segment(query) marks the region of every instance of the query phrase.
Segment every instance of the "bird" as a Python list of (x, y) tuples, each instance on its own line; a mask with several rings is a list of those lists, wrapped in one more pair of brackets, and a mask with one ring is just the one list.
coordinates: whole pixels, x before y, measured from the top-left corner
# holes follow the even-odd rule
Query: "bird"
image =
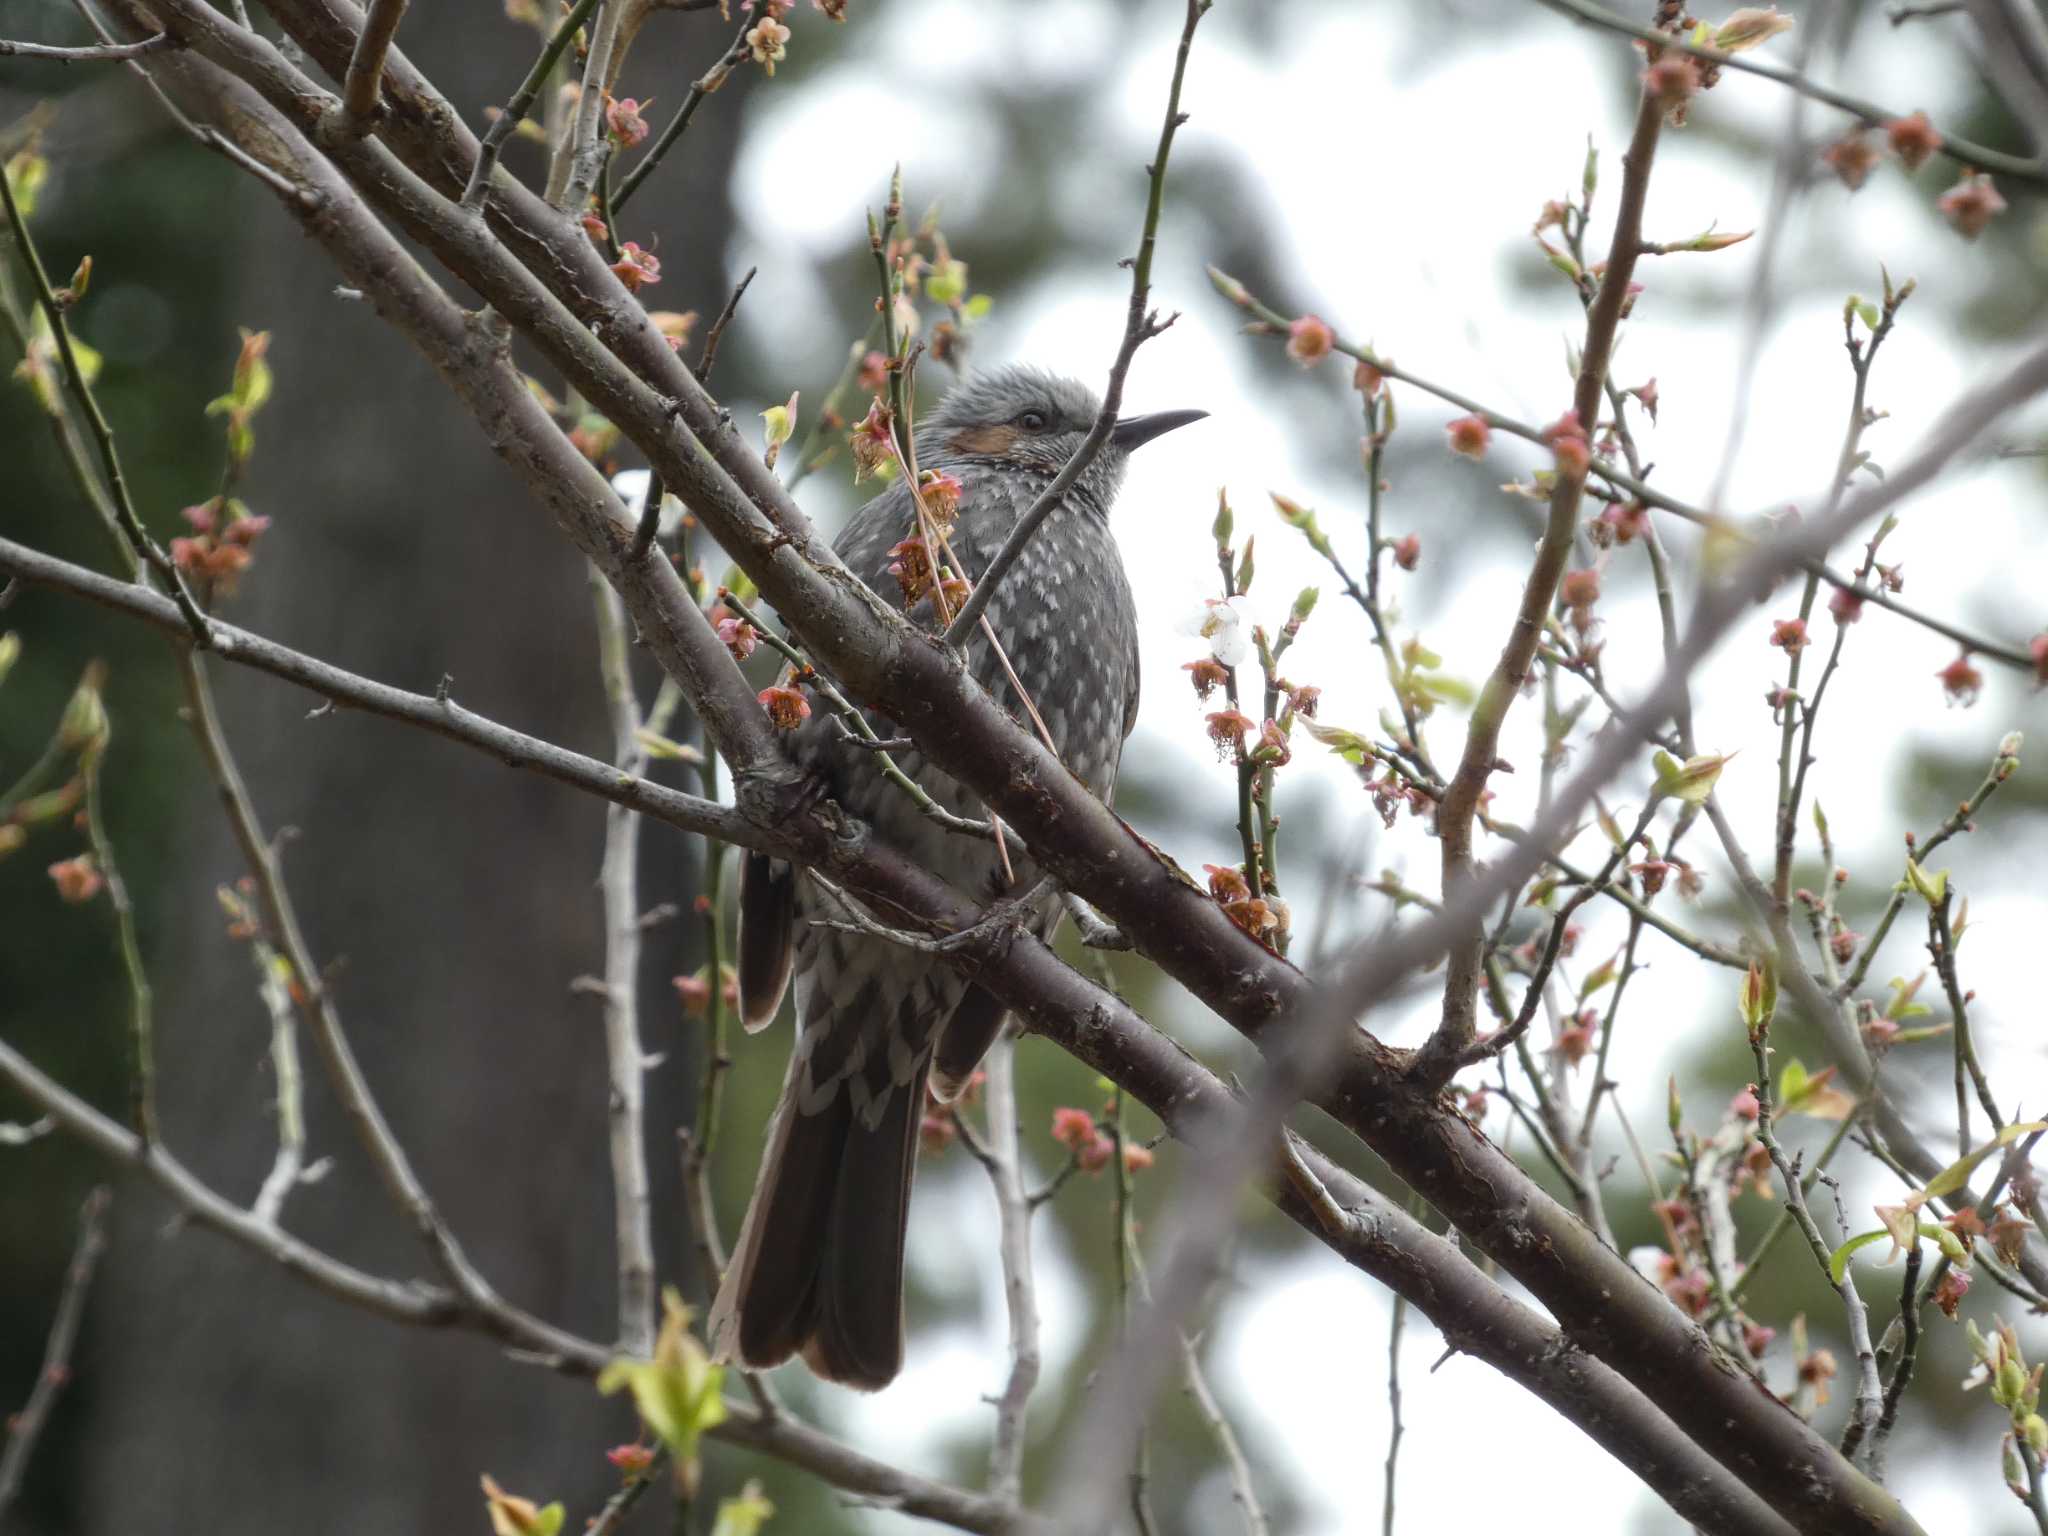
[[(846, 927), (837, 898), (788, 863), (749, 851), (740, 872), (737, 972), (740, 1013), (749, 1032), (767, 1027), (793, 982), (797, 1033), (747, 1213), (705, 1328), (714, 1357), (764, 1369), (800, 1354), (817, 1376), (864, 1391), (880, 1390), (900, 1372), (904, 1356), (903, 1271), (909, 1196), (928, 1087), (944, 1103), (956, 1098), (1007, 1021), (1000, 1002), (937, 958)], [(981, 628), (964, 645), (971, 674), (1029, 730), (1033, 707), (1062, 763), (1106, 803), (1113, 796), (1123, 743), (1137, 719), (1140, 684), (1136, 609), (1109, 517), (1132, 450), (1208, 413), (1183, 409), (1121, 418), (992, 593), (986, 616), (1024, 690), (1021, 698)], [(957, 482), (958, 505), (948, 542), (968, 580), (985, 571), (1021, 517), (1079, 449), (1101, 407), (1085, 384), (1033, 368), (1013, 365), (964, 377), (915, 425), (914, 458), (921, 475)], [(1024, 924), (1048, 938), (1062, 909), (1013, 837), (1007, 851), (941, 827), (821, 708), (790, 735), (791, 754), (845, 810), (866, 822), (875, 836), (978, 900), (1028, 901)], [(902, 477), (853, 516), (833, 547), (853, 574), (932, 628), (942, 619), (916, 579), (921, 543), (911, 491)], [(971, 794), (912, 747), (894, 750), (895, 763), (941, 807), (961, 817), (986, 815)], [(878, 737), (898, 734), (887, 720), (869, 717)]]

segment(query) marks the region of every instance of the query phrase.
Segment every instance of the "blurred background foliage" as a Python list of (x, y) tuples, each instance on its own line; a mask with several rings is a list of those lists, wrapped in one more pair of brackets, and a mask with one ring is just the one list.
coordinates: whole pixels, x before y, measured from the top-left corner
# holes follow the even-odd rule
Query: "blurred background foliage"
[[(275, 525), (226, 617), (368, 676), (422, 690), (447, 674), (461, 703), (520, 728), (600, 756), (606, 743), (585, 571), (420, 361), (336, 280), (264, 193), (178, 135), (127, 73), (0, 59), (0, 134), (48, 102), (42, 146), (54, 169), (35, 226), (54, 269), (92, 252), (96, 282), (79, 329), (106, 356), (100, 391), (148, 522), (163, 539), (220, 478), (220, 432), (201, 407), (225, 388), (241, 325), (271, 332), (276, 383), (244, 494)], [(372, 1082), (447, 1219), (509, 1299), (594, 1338), (610, 1337), (612, 1295), (604, 1072), (596, 1006), (569, 984), (599, 966), (600, 805), (383, 721), (328, 714), (280, 683), (216, 668), (225, 719)], [(483, 1529), (476, 1474), (591, 1512), (616, 1481), (601, 1452), (633, 1432), (628, 1410), (578, 1382), (508, 1363), (477, 1338), (400, 1330), (308, 1291), (245, 1252), (181, 1227), (145, 1186), (116, 1178), (115, 1240), (96, 1285), (73, 1381), (34, 1463), (18, 1526), (29, 1532)], [(958, 89), (972, 132), (918, 158), (978, 191), (943, 209), (944, 231), (1001, 318), (1126, 254), (1136, 223), (1139, 142), (1106, 112), (1122, 37), (1170, 35), (1179, 5), (853, 3), (854, 26), (807, 25), (770, 88), (747, 69), (710, 102), (620, 231), (661, 254), (660, 305), (714, 315), (741, 271), (762, 267), (720, 360), (720, 389), (742, 414), (797, 387), (820, 402), (872, 308), (873, 269), (857, 226), (805, 246), (742, 222), (735, 185), (778, 173), (743, 148), (777, 103), (826, 84), (886, 100), (890, 63), (867, 28), (942, 41), (955, 26), (1033, 40), (1022, 67), (964, 67)], [(244, 945), (227, 938), (213, 892), (241, 869), (196, 756), (162, 638), (66, 598), (30, 589), (5, 614), (26, 652), (0, 699), (0, 781), (35, 755), (88, 659), (110, 664), (109, 827), (135, 895), (158, 1002), (162, 1111), (168, 1144), (225, 1193), (250, 1199), (272, 1150), (268, 1028)], [(104, 910), (56, 903), (44, 869), (80, 846), (60, 825), (0, 862), (0, 1030), (52, 1075), (110, 1111), (123, 1101), (125, 995)], [(106, 1171), (60, 1136), (0, 1154), (0, 1405), (21, 1401), (34, 1374), (82, 1196)], [(1230, 102), (1181, 144), (1167, 234), (1285, 310), (1308, 308), (1257, 165), (1233, 151), (1227, 118), (1271, 104)], [(643, 979), (659, 1265), (699, 1300), (671, 1137), (693, 1115), (701, 1041), (667, 985), (702, 964), (693, 923), (653, 928)], [(1081, 1178), (1040, 1217), (1051, 1306), (1086, 1316), (1078, 1364), (1042, 1385), (1030, 1476), (1039, 1477), (1112, 1332), (1108, 1185)], [(425, 1257), (387, 1206), (315, 1069), (307, 1074), (310, 1153), (334, 1162), (287, 1210), (294, 1232), (380, 1274), (422, 1273)], [(74, 560), (110, 565), (30, 393), (0, 387), (0, 532)], [(1426, 564), (1410, 601), (1422, 613), (1451, 610), (1465, 562), (1517, 558), (1528, 531), (1461, 491), (1428, 433), (1395, 439), (1387, 468), (1453, 559)], [(533, 35), (487, 6), (416, 6), (400, 43), (478, 127), (531, 61)], [(923, 1253), (912, 1268), (913, 1349), (955, 1362), (961, 1400), (997, 1388), (1002, 1317), (977, 1265)], [(1167, 1531), (1233, 1529), (1208, 1432), (1176, 1396), (1152, 1441), (1152, 1495)], [(1356, 403), (1262, 347), (1247, 350), (1266, 403), (1333, 478), (1356, 475)], [(727, 1231), (742, 1209), (782, 1047), (741, 1046), (716, 1171)], [(710, 1492), (759, 1476), (792, 1533), (899, 1529), (779, 1465), (715, 1448)], [(715, 14), (657, 18), (621, 89), (671, 107), (730, 37)], [(1966, 323), (1991, 337), (2039, 315), (2039, 260), (2014, 217), (1989, 236), (2001, 274), (1979, 284)], [(1150, 750), (1127, 761), (1119, 808), (1166, 846), (1217, 831), (1191, 822), (1180, 755)], [(1020, 1055), (1026, 1140), (1045, 1174), (1059, 1163), (1044, 1130), (1055, 1105), (1098, 1106), (1104, 1090), (1074, 1062), (1028, 1041)], [(1441, 6), (1400, 47), (1509, 49), (1557, 20), (1523, 4)], [(1341, 894), (1373, 850), (1315, 830), (1355, 819), (1320, 787), (1289, 808), (1305, 887)], [(913, 1443), (896, 1402), (821, 1392), (798, 1370), (782, 1383), (797, 1407), (863, 1442)], [(1272, 60), (1319, 6), (1218, 6), (1200, 47)], [(994, 1230), (984, 1178), (958, 1149), (928, 1160), (918, 1202), (969, 1233)], [(1901, 825), (1934, 822), (1984, 763), (1930, 747), (1896, 790)], [(804, 152), (881, 194), (897, 145), (858, 118)], [(643, 899), (687, 905), (702, 876), (694, 843), (656, 825), (644, 841)], [(1972, 1457), (1988, 1457), (1983, 1425), (1953, 1396), (1962, 1361), (1951, 1349), (1915, 1385), (1924, 1437), (1969, 1428)], [(44, 0), (0, 0), (0, 37), (81, 42), (71, 13)], [(1818, 1278), (1789, 1265), (1754, 1298), (1760, 1315), (1828, 1314)], [(918, 1456), (925, 1469), (973, 1484), (982, 1473), (985, 1422)], [(1742, 1083), (1705, 1052), (1674, 1064), (1706, 1121)], [(1659, 1240), (1632, 1166), (1607, 1186), (1623, 1246)], [(1242, 1237), (1261, 1275), (1305, 1245), (1260, 1207)], [(1118, 958), (1117, 985), (1155, 1018), (1178, 1008), (1151, 967)], [(1984, 143), (2020, 142), (1988, 91), (1959, 126)], [(1304, 145), (1349, 178), (1400, 146)], [(805, 491), (828, 522), (854, 498), (837, 462)], [(1258, 1466), (1274, 1452), (1255, 1399), (1228, 1403)], [(2034, 774), (2003, 792), (2002, 818), (2038, 818), (2048, 796)], [(1716, 119), (1695, 131), (1768, 163), (1769, 139)], [(1583, 57), (1624, 90), (1635, 68), (1627, 49), (1587, 41)], [(1842, 6), (1825, 50), (1885, 24), (1872, 6)], [(1222, 1068), (1245, 1064), (1235, 1039), (1210, 1026), (1191, 1040)], [(1305, 1528), (1289, 1488), (1264, 1480), (1276, 1531)], [(1518, 293), (1555, 287), (1533, 249), (1510, 267)], [(1806, 261), (1786, 281), (1838, 292), (1840, 265)], [(1169, 1147), (1139, 1188), (1141, 1222), (1174, 1169)], [(515, 143), (507, 163), (537, 181), (536, 151)], [(664, 1527), (650, 1499), (632, 1529)]]

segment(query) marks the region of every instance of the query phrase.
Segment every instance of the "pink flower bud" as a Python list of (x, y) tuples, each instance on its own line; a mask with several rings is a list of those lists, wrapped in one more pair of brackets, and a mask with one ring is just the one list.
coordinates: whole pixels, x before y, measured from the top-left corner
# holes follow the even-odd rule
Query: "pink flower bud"
[(1936, 674), (1940, 680), (1950, 705), (1967, 708), (1975, 703), (1981, 691), (1983, 680), (1981, 672), (1971, 663), (1968, 652), (1964, 651), (1951, 663)]
[(1932, 125), (1924, 111), (1917, 111), (1909, 116), (1893, 120), (1886, 125), (1887, 138), (1891, 149), (1909, 172), (1915, 171), (1942, 148), (1944, 138)]
[(1871, 142), (1865, 130), (1859, 127), (1832, 144), (1821, 155), (1822, 160), (1852, 192), (1861, 189), (1870, 171), (1883, 159), (1883, 151)]
[(1489, 445), (1491, 429), (1483, 417), (1475, 414), (1455, 419), (1447, 427), (1451, 452), (1478, 460), (1484, 456)]
[(60, 900), (68, 904), (76, 905), (91, 901), (104, 886), (104, 879), (92, 854), (88, 852), (48, 866), (48, 872), (56, 887)]
[(606, 126), (620, 148), (628, 149), (635, 148), (645, 141), (651, 132), (651, 126), (642, 115), (643, 105), (652, 105), (651, 101), (644, 104), (631, 97), (621, 100), (608, 100), (605, 111)]
[(1688, 55), (1671, 50), (1650, 64), (1643, 75), (1643, 91), (1668, 111), (1680, 109), (1699, 91), (1701, 84), (1699, 65)]
[(1209, 714), (1207, 718), (1208, 734), (1223, 756), (1228, 757), (1233, 748), (1240, 746), (1245, 735), (1255, 729), (1255, 723), (1240, 711), (1231, 709)]
[(631, 1443), (615, 1446), (606, 1451), (606, 1459), (625, 1476), (634, 1477), (643, 1473), (652, 1465), (655, 1453), (652, 1447)]
[(1988, 176), (1966, 172), (1961, 180), (1937, 201), (1937, 208), (1966, 240), (1974, 240), (1984, 231), (1993, 217), (2005, 211), (2007, 206)]
[(1250, 899), (1250, 887), (1242, 872), (1235, 867), (1204, 864), (1204, 869), (1209, 878), (1208, 883), (1210, 893), (1217, 901), (1226, 904)]
[(1228, 670), (1218, 661), (1211, 657), (1207, 657), (1184, 665), (1182, 669), (1190, 672), (1192, 684), (1199, 700), (1206, 700), (1215, 688), (1228, 681)]
[(1561, 437), (1552, 445), (1555, 465), (1559, 472), (1573, 479), (1583, 477), (1591, 466), (1591, 454), (1589, 446), (1583, 437)]
[(1051, 1134), (1055, 1141), (1077, 1150), (1097, 1138), (1098, 1130), (1095, 1117), (1086, 1110), (1069, 1107), (1055, 1109), (1052, 1121)]
[(622, 246), (620, 258), (609, 269), (628, 290), (634, 292), (659, 281), (661, 273), (660, 260), (651, 252), (645, 251), (635, 242), (628, 241)]
[(1287, 354), (1304, 367), (1312, 366), (1330, 354), (1334, 345), (1334, 335), (1327, 323), (1312, 315), (1304, 315), (1292, 322), (1288, 329)]
[(756, 697), (778, 730), (793, 730), (809, 717), (811, 708), (800, 688), (778, 685), (762, 690)]
[(1566, 607), (1575, 610), (1588, 610), (1597, 602), (1601, 591), (1601, 579), (1599, 570), (1590, 566), (1567, 571), (1560, 584), (1559, 594)]
[(729, 616), (718, 621), (716, 628), (719, 638), (736, 661), (743, 662), (749, 658), (758, 647), (758, 634), (749, 622)]
[(1960, 1303), (1967, 1294), (1973, 1282), (1972, 1274), (1968, 1270), (1952, 1267), (1943, 1274), (1936, 1287), (1933, 1298), (1937, 1306), (1950, 1321), (1956, 1320)]

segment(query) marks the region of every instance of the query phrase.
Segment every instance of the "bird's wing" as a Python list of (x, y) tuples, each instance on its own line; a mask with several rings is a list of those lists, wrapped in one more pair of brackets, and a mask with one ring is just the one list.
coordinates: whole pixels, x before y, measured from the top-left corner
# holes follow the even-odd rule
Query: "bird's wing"
[(741, 1019), (749, 1033), (763, 1029), (776, 1015), (790, 977), (795, 920), (795, 880), (792, 866), (763, 853), (748, 852), (743, 857), (740, 875), (737, 973)]

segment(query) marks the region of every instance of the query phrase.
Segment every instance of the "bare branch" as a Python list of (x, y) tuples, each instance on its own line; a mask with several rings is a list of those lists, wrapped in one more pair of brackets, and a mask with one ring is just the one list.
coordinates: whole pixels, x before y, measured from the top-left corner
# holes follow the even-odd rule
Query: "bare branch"
[[(0, 1040), (0, 1080), (48, 1112), (66, 1129), (103, 1156), (141, 1170), (194, 1222), (219, 1232), (323, 1292), (394, 1321), (429, 1327), (461, 1327), (499, 1340), (527, 1359), (576, 1376), (593, 1377), (611, 1360), (610, 1350), (532, 1317), (496, 1298), (478, 1306), (436, 1285), (385, 1280), (355, 1269), (227, 1201), (193, 1175), (159, 1144), (149, 1146), (47, 1078), (7, 1043)], [(711, 1437), (772, 1455), (848, 1491), (902, 1512), (992, 1536), (1052, 1536), (1050, 1527), (994, 1499), (909, 1473), (864, 1455), (789, 1417), (770, 1418), (729, 1401), (726, 1421), (710, 1430)]]
[(127, 43), (105, 42), (95, 46), (63, 47), (0, 39), (0, 57), (14, 56), (48, 61), (66, 65), (81, 62), (126, 61), (180, 45), (162, 31), (140, 40)]
[[(1237, 1504), (1247, 1536), (1268, 1536), (1269, 1527), (1253, 1483), (1250, 1465), (1235, 1433), (1202, 1368), (1194, 1342), (1184, 1336), (1180, 1339), (1186, 1388), (1223, 1455), (1229, 1478), (1233, 1502)], [(1405, 1303), (1401, 1298), (1396, 1298), (1397, 1315)]]
[(111, 428), (90, 387), (75, 351), (64, 307), (54, 289), (15, 196), (10, 177), (0, 176), (0, 205), (29, 272), (39, 306), (55, 342), (70, 393), (86, 417), (99, 452), (101, 467), (118, 524), (128, 543), (131, 570), (145, 563), (173, 596), (197, 646), (203, 648), (210, 643), (207, 621), (195, 604), (178, 570), (143, 526), (130, 495)]
[(467, 183), (460, 198), (463, 209), (472, 213), (481, 209), (486, 192), (492, 180), (502, 146), (526, 116), (568, 44), (587, 19), (600, 0), (577, 0), (576, 6), (563, 17), (522, 84), (483, 136)]
[(93, 1275), (106, 1243), (105, 1218), (111, 1195), (105, 1186), (94, 1189), (81, 1207), (77, 1240), (45, 1346), (43, 1357), (27, 1403), (7, 1420), (7, 1438), (0, 1456), (0, 1522), (20, 1493), (30, 1457), (71, 1374), (71, 1359)]
[(988, 1136), (983, 1156), (996, 1197), (1000, 1226), (1000, 1253), (1008, 1323), (1009, 1373), (996, 1403), (997, 1423), (991, 1450), (989, 1490), (993, 1498), (1020, 1505), (1029, 1400), (1039, 1378), (1041, 1361), (1035, 1275), (1031, 1246), (1032, 1203), (1025, 1187), (1015, 1088), (1015, 1038), (1006, 1032), (985, 1059)]
[(722, 85), (733, 69), (747, 58), (749, 50), (745, 40), (746, 34), (755, 24), (752, 15), (744, 17), (734, 38), (710, 69), (694, 82), (677, 112), (647, 152), (620, 184), (612, 197), (607, 214), (607, 224), (619, 212), (676, 145), (706, 97)]
[[(394, 720), (477, 749), (507, 766), (539, 774), (616, 804), (653, 815), (688, 832), (708, 832), (745, 846), (768, 848), (773, 843), (734, 809), (682, 793), (645, 778), (623, 775), (615, 767), (508, 728), (433, 694), (412, 693), (359, 676), (226, 623), (214, 621), (216, 652), (222, 660), (263, 672), (305, 688), (337, 704)], [(19, 579), (77, 595), (174, 633), (183, 623), (169, 599), (0, 538), (0, 569)]]
[(1163, 203), (1165, 176), (1175, 133), (1188, 117), (1180, 111), (1180, 98), (1194, 32), (1214, 0), (1188, 0), (1158, 144), (1148, 169), (1148, 199), (1137, 252), (1132, 262), (1132, 285), (1123, 337), (1106, 384), (1101, 406), (1085, 438), (1050, 484), (1023, 513), (944, 634), (945, 644), (958, 647), (981, 620), (998, 585), (1008, 574), (1039, 527), (1100, 452), (1116, 426), (1125, 378), (1139, 345), (1169, 326), (1149, 310), (1151, 268)]
[[(1683, 52), (1717, 65), (1769, 79), (1855, 117), (1866, 126), (1880, 128), (1905, 115), (1825, 87), (1796, 72), (1741, 54), (1730, 54), (1630, 22), (1587, 0), (1540, 0), (1546, 6), (1596, 27)], [(2038, 158), (2025, 158), (2004, 153), (1945, 133), (1939, 152), (1967, 168), (1991, 172), (2040, 185), (2048, 185), (2048, 170)]]
[[(1441, 843), (1443, 888), (1447, 898), (1472, 877), (1474, 818), (1496, 765), (1501, 727), (1530, 667), (1574, 544), (1585, 477), (1560, 464), (1537, 557), (1528, 577), (1514, 627), (1473, 712), (1461, 760), (1438, 807), (1437, 826)], [(1572, 405), (1582, 438), (1592, 437), (1630, 281), (1641, 246), (1641, 220), (1666, 107), (1646, 89), (1640, 96), (1615, 228), (1598, 294), (1589, 309)], [(1446, 1079), (1473, 1043), (1484, 945), (1483, 931), (1475, 923), (1453, 943), (1446, 973), (1441, 1021), (1423, 1049), (1422, 1069)]]
[[(639, 976), (643, 937), (638, 876), (641, 819), (635, 811), (615, 802), (607, 808), (600, 880), (604, 921), (604, 969), (601, 995), (608, 1076), (608, 1139), (613, 1189), (619, 1348), (628, 1355), (650, 1356), (655, 1340), (655, 1278), (644, 1118), (645, 1060), (639, 1033)], [(627, 619), (617, 594), (593, 567), (591, 574), (601, 670), (615, 760), (621, 773), (637, 778), (646, 771), (647, 753), (640, 739), (642, 720), (630, 668)]]
[(385, 60), (410, 0), (368, 0), (363, 24), (343, 84), (342, 107), (352, 131), (367, 132), (379, 107), (379, 89)]
[[(1971, 652), (2032, 676), (2036, 665), (2030, 653), (2019, 646), (1988, 638), (1899, 600), (1880, 585), (1871, 586), (1828, 565), (1821, 556), (1807, 556), (1795, 568), (1818, 577), (1835, 588), (1958, 643)], [(1545, 430), (1502, 413), (1454, 389), (1435, 382), (1339, 334), (1333, 340), (1333, 350), (1372, 366), (1387, 378), (1402, 382), (1484, 420), (1489, 428), (1538, 444), (1546, 444)], [(1593, 458), (1588, 477), (1601, 480), (1616, 497), (1636, 500), (1753, 549), (1761, 536), (1731, 523), (1714, 512), (1676, 497), (1602, 458)], [(1212, 281), (1231, 301), (1256, 318), (1268, 335), (1285, 335), (1290, 318), (1266, 305), (1235, 279), (1211, 267)]]
[(119, 953), (130, 996), (130, 1120), (134, 1130), (146, 1141), (154, 1141), (159, 1134), (155, 1103), (155, 1075), (152, 989), (142, 959), (134, 908), (105, 826), (101, 786), (101, 757), (105, 742), (88, 746), (83, 756), (86, 820), (89, 840), (114, 913)]

